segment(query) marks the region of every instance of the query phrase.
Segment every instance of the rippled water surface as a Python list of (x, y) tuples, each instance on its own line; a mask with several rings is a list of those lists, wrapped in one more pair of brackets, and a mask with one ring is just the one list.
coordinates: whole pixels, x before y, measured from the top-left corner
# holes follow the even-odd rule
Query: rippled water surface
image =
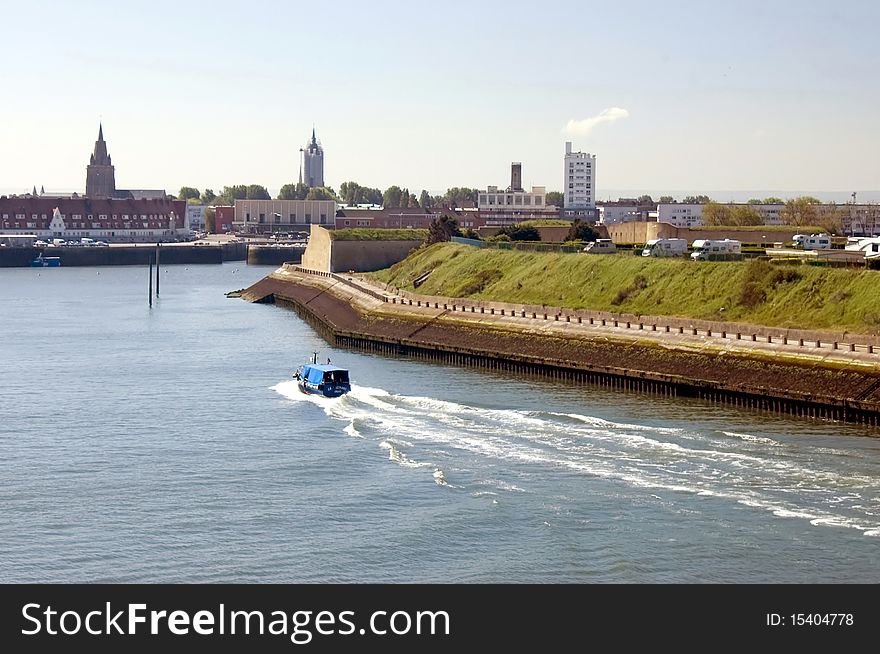
[[(224, 298), (224, 292), (246, 286), (271, 270), (239, 264), (163, 268), (162, 298), (149, 310), (145, 268), (0, 269), (0, 380), (0, 581), (98, 581), (321, 582), (325, 581), (524, 582), (877, 582), (880, 578), (880, 441), (864, 428), (768, 416), (682, 399), (665, 399), (332, 349), (291, 311)], [(336, 400), (302, 396), (289, 375), (315, 351), (352, 370), (353, 392)]]

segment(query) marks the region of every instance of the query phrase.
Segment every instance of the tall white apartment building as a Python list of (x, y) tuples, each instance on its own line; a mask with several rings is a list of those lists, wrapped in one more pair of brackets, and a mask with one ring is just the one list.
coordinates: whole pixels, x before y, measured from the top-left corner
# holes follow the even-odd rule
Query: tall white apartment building
[(596, 156), (589, 153), (579, 152), (572, 152), (572, 142), (566, 142), (565, 147), (563, 188), (564, 192), (564, 210), (595, 209)]

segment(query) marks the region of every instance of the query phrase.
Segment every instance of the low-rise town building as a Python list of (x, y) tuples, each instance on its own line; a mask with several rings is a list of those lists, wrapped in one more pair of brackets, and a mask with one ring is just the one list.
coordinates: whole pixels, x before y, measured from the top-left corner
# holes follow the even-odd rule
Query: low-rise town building
[(232, 228), (237, 232), (248, 234), (262, 234), (306, 229), (311, 224), (330, 226), (335, 225), (336, 202), (331, 200), (235, 200), (235, 214)]

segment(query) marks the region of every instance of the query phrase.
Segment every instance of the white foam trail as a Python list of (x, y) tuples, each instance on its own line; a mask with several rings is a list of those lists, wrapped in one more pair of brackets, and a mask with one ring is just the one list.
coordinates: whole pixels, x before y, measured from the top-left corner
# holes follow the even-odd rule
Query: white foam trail
[(747, 442), (759, 443), (774, 446), (779, 446), (782, 444), (777, 441), (767, 437), (763, 437), (747, 434), (742, 434), (734, 432), (722, 431), (723, 434), (730, 437), (740, 439)]
[[(377, 433), (381, 447), (389, 449), (389, 460), (407, 468), (432, 467), (442, 475), (433, 479), (448, 483), (437, 464), (412, 460), (401, 448), (439, 458), (469, 461), (478, 456), (477, 469), (500, 461), (565, 469), (634, 486), (724, 499), (767, 511), (779, 517), (809, 520), (815, 526), (850, 527), (876, 537), (880, 529), (874, 512), (880, 514), (880, 479), (861, 472), (822, 468), (823, 449), (803, 442), (788, 443), (757, 435), (728, 431), (705, 431), (625, 423), (577, 413), (558, 413), (490, 408), (418, 396), (396, 395), (380, 389), (353, 385), (352, 392), (335, 401), (302, 394), (290, 380), (272, 388), (289, 399), (313, 401), (331, 417), (347, 422), (346, 433), (363, 435), (354, 425), (368, 425), (367, 434)], [(525, 492), (522, 488), (493, 478), (475, 482), (493, 486), (502, 491)], [(859, 498), (859, 505), (846, 505)]]
[(512, 492), (526, 492), (524, 489), (511, 483), (500, 480), (489, 479), (483, 482), (501, 490)]
[(363, 438), (362, 434), (360, 433), (354, 425), (353, 421), (342, 430), (347, 434), (356, 438)]
[(415, 461), (407, 457), (407, 455), (399, 450), (392, 444), (387, 441), (383, 441), (378, 445), (381, 447), (389, 450), (389, 460), (390, 460), (404, 467), (415, 468), (430, 467), (431, 463), (424, 463)]

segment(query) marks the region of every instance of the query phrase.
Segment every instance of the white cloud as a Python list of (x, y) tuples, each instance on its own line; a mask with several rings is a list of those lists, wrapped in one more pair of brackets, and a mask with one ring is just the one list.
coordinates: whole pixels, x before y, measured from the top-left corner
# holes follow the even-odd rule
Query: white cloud
[(604, 110), (597, 115), (581, 120), (570, 119), (563, 130), (566, 134), (573, 135), (587, 135), (598, 125), (604, 123), (610, 123), (629, 116), (629, 113), (626, 109), (618, 107), (612, 107)]

